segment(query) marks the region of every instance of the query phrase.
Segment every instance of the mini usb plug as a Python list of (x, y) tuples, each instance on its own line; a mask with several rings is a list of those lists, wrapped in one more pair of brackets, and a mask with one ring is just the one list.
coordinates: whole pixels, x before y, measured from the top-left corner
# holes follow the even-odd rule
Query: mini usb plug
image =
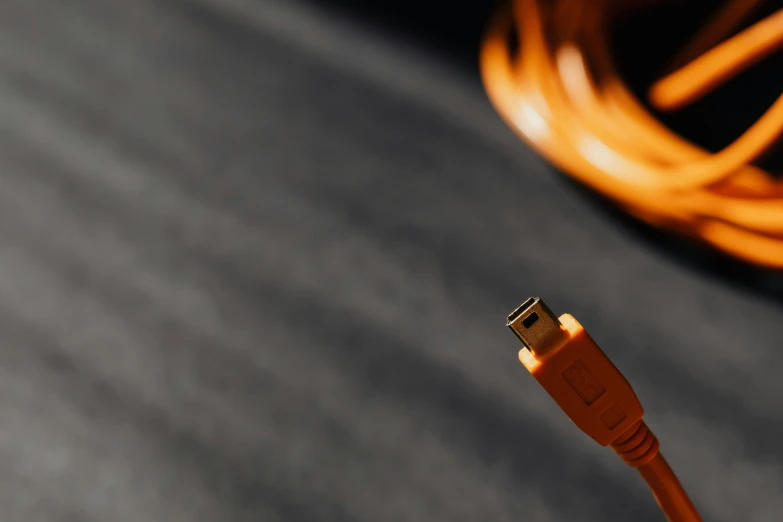
[(538, 356), (542, 355), (563, 344), (568, 340), (568, 334), (559, 320), (542, 300), (537, 297), (531, 297), (509, 315), (507, 321), (507, 325), (516, 335), (530, 352)]

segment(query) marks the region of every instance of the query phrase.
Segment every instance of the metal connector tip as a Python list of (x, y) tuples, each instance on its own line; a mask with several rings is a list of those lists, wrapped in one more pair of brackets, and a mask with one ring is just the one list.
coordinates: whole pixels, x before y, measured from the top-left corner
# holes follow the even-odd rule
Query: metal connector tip
[(541, 299), (537, 297), (531, 297), (516, 309), (508, 316), (507, 325), (530, 351), (536, 355), (540, 355), (559, 345), (567, 339), (567, 334), (558, 319)]

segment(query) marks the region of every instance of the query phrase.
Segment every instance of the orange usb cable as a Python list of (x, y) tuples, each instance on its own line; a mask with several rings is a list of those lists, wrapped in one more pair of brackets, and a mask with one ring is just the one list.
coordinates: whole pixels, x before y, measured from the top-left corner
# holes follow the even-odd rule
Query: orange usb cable
[[(716, 153), (704, 150), (664, 126), (625, 85), (613, 60), (610, 29), (627, 10), (640, 8), (655, 1), (625, 0), (514, 0), (493, 19), (481, 50), (481, 72), (489, 98), (506, 122), (548, 160), (573, 177), (616, 202), (629, 213), (649, 223), (692, 236), (748, 262), (779, 269), (783, 268), (783, 182), (753, 164), (774, 146), (783, 133), (783, 94), (735, 141)], [(699, 98), (758, 61), (783, 48), (783, 9), (725, 39), (761, 0), (730, 0), (673, 62), (675, 70), (650, 87), (649, 99), (660, 110), (674, 110)], [(508, 37), (514, 32), (518, 37), (514, 44)], [(782, 83), (770, 87), (783, 90)]]
[(508, 317), (507, 324), (525, 346), (519, 352), (519, 359), (575, 424), (601, 446), (609, 445), (628, 465), (637, 469), (647, 483), (669, 522), (702, 522), (700, 517), (675, 475), (660, 452), (658, 440), (643, 420), (644, 411), (630, 384), (574, 317), (566, 313), (558, 319), (539, 298), (530, 298)]

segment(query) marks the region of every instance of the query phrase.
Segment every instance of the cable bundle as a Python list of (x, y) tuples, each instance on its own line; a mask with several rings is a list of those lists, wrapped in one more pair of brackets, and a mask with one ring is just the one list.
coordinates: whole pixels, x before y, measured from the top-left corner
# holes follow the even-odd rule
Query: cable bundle
[[(514, 0), (510, 9), (501, 10), (492, 22), (481, 51), (481, 74), (490, 99), (505, 121), (551, 162), (570, 175), (613, 200), (631, 214), (651, 224), (693, 236), (749, 262), (773, 268), (783, 268), (783, 184), (752, 163), (771, 148), (783, 132), (783, 95), (748, 129), (732, 143), (715, 154), (697, 146), (661, 124), (631, 92), (618, 73), (611, 54), (608, 27), (634, 2), (630, 0)], [(783, 9), (725, 40), (760, 0), (729, 0), (674, 62), (686, 63), (650, 87), (650, 104), (661, 110), (674, 110), (696, 100), (746, 68), (783, 46)], [(518, 45), (508, 43), (511, 32), (516, 30)]]

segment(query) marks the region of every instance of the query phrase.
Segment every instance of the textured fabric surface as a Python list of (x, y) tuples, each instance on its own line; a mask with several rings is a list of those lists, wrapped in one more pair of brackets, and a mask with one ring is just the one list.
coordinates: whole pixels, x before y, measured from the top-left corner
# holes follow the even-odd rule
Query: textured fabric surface
[(781, 305), (681, 266), (598, 211), (506, 129), (486, 102), (476, 79), (392, 39), (297, 1), (6, 0), (0, 6), (0, 521), (63, 521), (369, 521), (663, 521), (641, 480), (606, 449), (596, 448), (568, 422), (516, 361), (517, 342), (504, 326), (505, 315), (530, 294), (543, 296), (554, 310), (577, 316), (635, 384), (666, 455), (708, 521), (774, 522), (783, 519), (783, 354)]

